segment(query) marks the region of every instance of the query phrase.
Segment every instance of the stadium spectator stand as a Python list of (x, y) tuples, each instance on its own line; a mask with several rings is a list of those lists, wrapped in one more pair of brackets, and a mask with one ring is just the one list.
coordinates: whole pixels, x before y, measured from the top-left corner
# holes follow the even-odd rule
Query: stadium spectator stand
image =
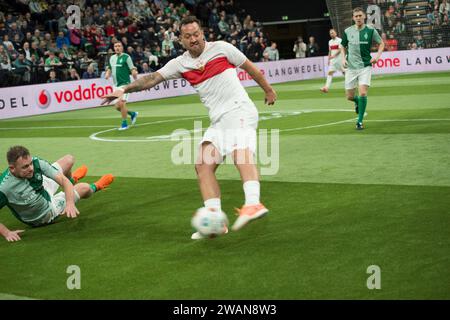
[[(448, 18), (450, 7), (448, 0), (372, 0), (366, 1), (352, 0), (353, 7), (359, 6), (366, 8), (369, 6), (378, 6), (381, 13), (381, 28), (378, 28), (381, 33), (385, 33), (386, 50), (390, 51), (395, 50), (417, 49), (432, 48), (450, 46), (450, 26), (448, 22)], [(371, 9), (372, 13), (377, 10)]]
[[(267, 37), (262, 31), (262, 26), (243, 10), (232, 0), (169, 1), (165, 0), (137, 0), (121, 1), (103, 0), (99, 1), (83, 0), (74, 1), (58, 0), (8, 0), (0, 3), (0, 86), (7, 86), (43, 83), (48, 82), (51, 70), (56, 71), (56, 78), (65, 81), (76, 79), (75, 72), (83, 78), (99, 76), (104, 69), (106, 61), (113, 52), (113, 46), (116, 41), (121, 41), (141, 73), (159, 69), (169, 60), (184, 51), (178, 41), (180, 20), (187, 15), (195, 14), (201, 19), (207, 40), (225, 40), (236, 46), (255, 61), (263, 60), (262, 54), (269, 41)], [(81, 9), (81, 29), (68, 29), (67, 22), (69, 15), (66, 11), (70, 4), (77, 4)]]
[[(184, 51), (178, 41), (180, 20), (187, 15), (194, 14), (202, 21), (207, 41), (223, 40), (231, 43), (243, 52), (254, 62), (270, 60), (268, 55), (271, 41), (259, 22), (245, 12), (236, 0), (177, 0), (172, 2), (167, 0), (130, 0), (126, 1), (104, 0), (78, 0), (74, 1), (62, 0), (8, 0), (0, 2), (0, 87), (48, 82), (50, 70), (56, 71), (56, 78), (65, 81), (77, 79), (73, 74), (99, 77), (112, 52), (115, 41), (121, 41), (141, 73), (158, 70), (168, 61)], [(370, 5), (379, 7), (381, 24), (380, 31), (386, 44), (386, 50), (418, 49), (450, 46), (450, 27), (448, 19), (450, 8), (449, 0), (351, 0), (352, 7), (361, 6), (365, 9)], [(66, 11), (68, 6), (75, 3), (81, 8), (81, 29), (68, 29), (67, 22), (69, 15)], [(304, 39), (309, 39), (309, 35), (302, 35)]]

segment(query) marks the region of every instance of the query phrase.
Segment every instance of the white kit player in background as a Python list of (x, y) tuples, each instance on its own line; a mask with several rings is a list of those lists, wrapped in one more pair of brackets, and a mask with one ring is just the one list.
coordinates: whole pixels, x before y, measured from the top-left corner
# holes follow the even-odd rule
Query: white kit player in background
[[(180, 78), (186, 79), (194, 88), (200, 96), (202, 102), (208, 110), (211, 123), (199, 145), (200, 151), (195, 167), (197, 174), (201, 194), (206, 208), (213, 210), (221, 210), (220, 188), (215, 175), (216, 169), (226, 156), (232, 157), (242, 179), (245, 196), (245, 204), (238, 210), (239, 216), (231, 229), (238, 230), (249, 222), (266, 214), (268, 210), (260, 201), (260, 187), (258, 170), (254, 160), (254, 155), (256, 151), (256, 131), (258, 123), (258, 112), (256, 107), (249, 97), (237, 76), (235, 68), (239, 67), (247, 72), (265, 92), (265, 102), (270, 105), (274, 104), (276, 97), (276, 93), (256, 66), (240, 51), (229, 43), (221, 41), (211, 42), (206, 42), (199, 20), (191, 15), (183, 19), (180, 24), (180, 40), (187, 52), (170, 61), (158, 71), (145, 76), (125, 87), (105, 96), (102, 104), (109, 103), (125, 94), (148, 89), (165, 80)], [(203, 236), (197, 232), (192, 235), (192, 239), (199, 239)]]
[(329, 68), (325, 86), (320, 89), (322, 93), (327, 93), (331, 86), (333, 76), (336, 71), (340, 71), (345, 74), (345, 69), (343, 68), (342, 61), (340, 54), (340, 47), (342, 39), (338, 37), (336, 31), (331, 28), (329, 33), (331, 38), (329, 41), (329, 45), (328, 64)]

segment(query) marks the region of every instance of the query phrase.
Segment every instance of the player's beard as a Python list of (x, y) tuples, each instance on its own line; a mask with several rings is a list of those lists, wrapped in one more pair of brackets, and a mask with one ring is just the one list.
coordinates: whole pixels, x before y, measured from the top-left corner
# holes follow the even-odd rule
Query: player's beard
[(197, 40), (197, 42), (190, 44), (191, 51), (192, 50), (198, 51), (200, 47), (200, 44)]
[(189, 45), (189, 51), (195, 55), (198, 56), (203, 52), (204, 46), (204, 45), (202, 46), (200, 41), (198, 41), (194, 43)]
[(21, 174), (15, 176), (22, 179), (30, 179), (32, 178), (34, 174), (34, 170), (33, 170), (30, 172), (23, 173)]

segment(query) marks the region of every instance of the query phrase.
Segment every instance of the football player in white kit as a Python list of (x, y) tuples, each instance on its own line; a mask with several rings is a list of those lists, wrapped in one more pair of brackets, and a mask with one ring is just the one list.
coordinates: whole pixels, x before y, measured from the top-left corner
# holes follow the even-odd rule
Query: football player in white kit
[[(242, 179), (245, 196), (245, 203), (239, 211), (239, 215), (232, 227), (236, 232), (250, 221), (259, 218), (266, 214), (268, 210), (260, 201), (260, 187), (258, 170), (254, 160), (254, 155), (256, 151), (256, 131), (258, 123), (258, 114), (257, 109), (240, 82), (235, 69), (239, 67), (247, 72), (265, 92), (265, 102), (272, 106), (277, 98), (276, 93), (256, 66), (240, 51), (232, 45), (224, 41), (206, 42), (199, 20), (192, 15), (183, 19), (180, 24), (180, 37), (182, 45), (187, 51), (183, 54), (173, 59), (158, 71), (142, 77), (124, 88), (105, 96), (102, 104), (109, 103), (125, 94), (148, 89), (165, 80), (180, 78), (186, 79), (198, 93), (202, 102), (208, 110), (211, 123), (200, 142), (199, 159), (197, 159), (195, 167), (205, 207), (211, 210), (221, 210), (220, 189), (215, 173), (218, 166), (227, 155), (232, 157)], [(199, 239), (203, 236), (197, 232), (192, 235), (192, 239)]]
[(320, 89), (322, 93), (327, 93), (331, 86), (333, 74), (337, 71), (341, 71), (345, 74), (345, 71), (342, 65), (342, 60), (340, 56), (340, 52), (341, 38), (337, 37), (337, 33), (334, 29), (330, 29), (329, 33), (331, 38), (329, 41), (329, 47), (328, 62), (329, 68), (325, 86)]

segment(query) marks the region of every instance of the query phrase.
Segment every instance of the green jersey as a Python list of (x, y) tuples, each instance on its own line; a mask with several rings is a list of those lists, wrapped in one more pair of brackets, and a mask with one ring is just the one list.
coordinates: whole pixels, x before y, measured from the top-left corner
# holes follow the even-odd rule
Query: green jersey
[(356, 25), (352, 25), (352, 26), (345, 29), (342, 39), (341, 45), (347, 49), (347, 63), (349, 69), (361, 69), (371, 65), (370, 61), (372, 57), (370, 54), (373, 41), (380, 44), (382, 40), (377, 30), (372, 27), (365, 25), (359, 30)]
[(116, 54), (112, 55), (109, 60), (108, 67), (112, 73), (114, 85), (118, 87), (130, 84), (130, 75), (132, 70), (135, 69), (131, 58), (127, 53), (122, 53), (120, 56)]
[(51, 200), (50, 196), (43, 186), (43, 175), (54, 180), (59, 171), (46, 161), (33, 156), (34, 176), (30, 179), (26, 179), (18, 178), (11, 174), (9, 169), (5, 170), (0, 177), (0, 209), (5, 206), (9, 208), (16, 218), (25, 223), (29, 224), (45, 216), (51, 209)]

